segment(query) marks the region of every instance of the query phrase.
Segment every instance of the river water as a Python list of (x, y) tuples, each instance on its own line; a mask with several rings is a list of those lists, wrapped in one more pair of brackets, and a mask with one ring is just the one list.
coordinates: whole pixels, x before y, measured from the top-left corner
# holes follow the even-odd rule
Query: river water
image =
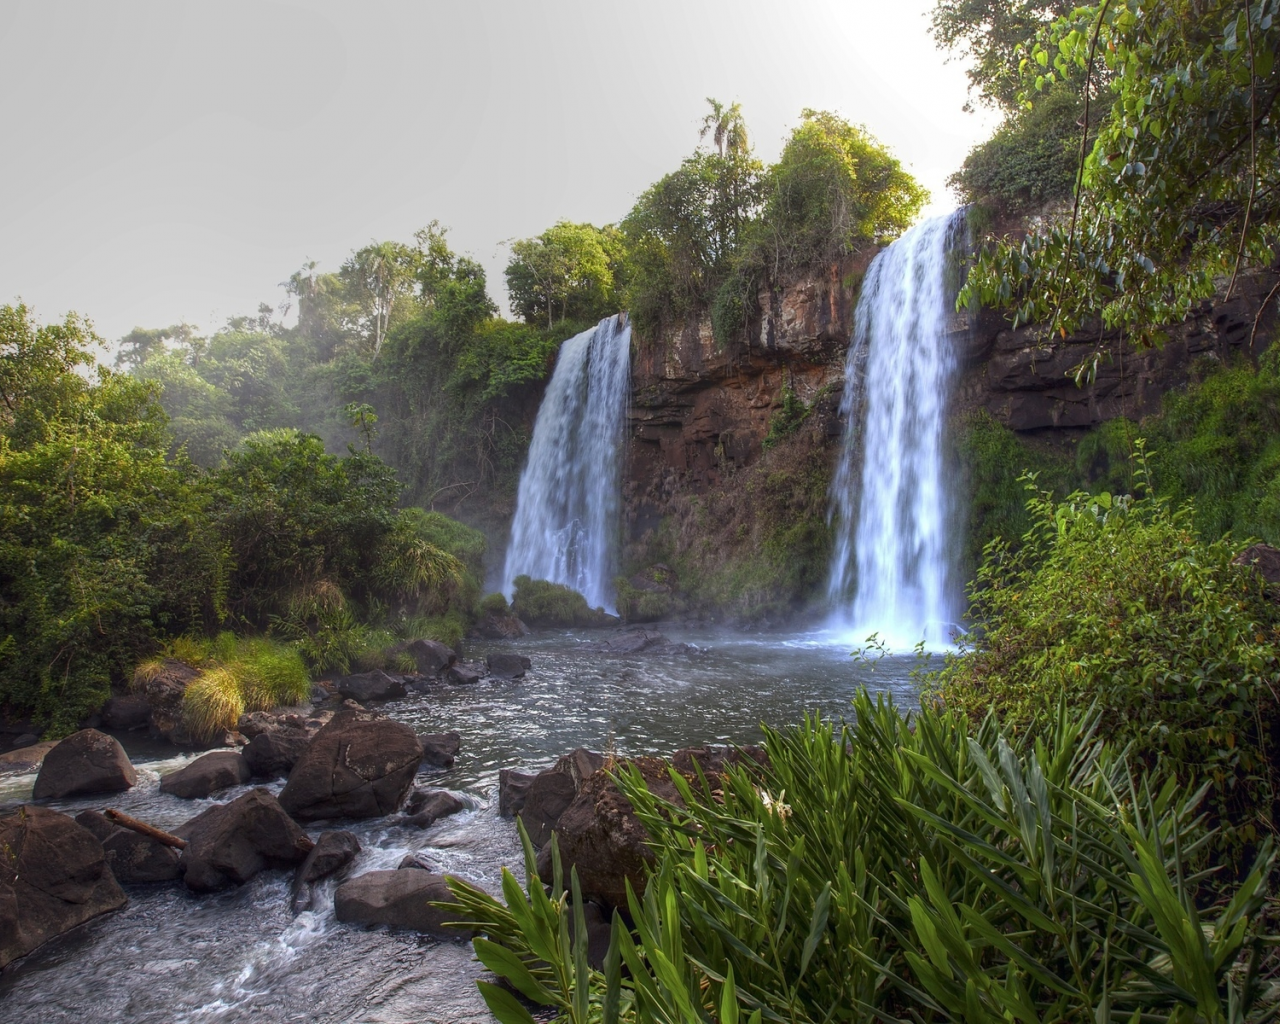
[[(424, 770), (417, 783), (455, 791), (470, 808), (423, 830), (391, 818), (347, 824), (364, 846), (350, 873), (394, 867), (409, 853), (494, 891), (505, 863), (523, 877), (517, 832), (512, 821), (496, 816), (499, 769), (539, 770), (578, 745), (627, 755), (668, 754), (680, 746), (757, 741), (762, 720), (776, 726), (796, 721), (808, 710), (840, 718), (858, 686), (892, 692), (904, 707), (914, 701), (913, 660), (889, 657), (876, 662), (850, 657), (848, 642), (828, 634), (721, 635), (668, 629), (669, 638), (697, 645), (698, 654), (603, 655), (589, 646), (610, 633), (545, 633), (516, 642), (477, 644), (467, 656), (514, 649), (531, 657), (534, 666), (522, 681), (485, 680), (469, 688), (446, 687), (385, 705), (383, 710), (423, 732), (457, 731), (463, 740), (460, 754), (451, 770)], [(416, 1024), (491, 1022), (473, 982), (483, 975), (467, 944), (337, 924), (332, 913), (333, 880), (319, 886), (313, 910), (294, 917), (289, 910), (289, 874), (267, 871), (239, 889), (211, 895), (192, 895), (181, 884), (131, 888), (129, 905), (47, 945), (0, 975), (0, 1024), (260, 1022), (412, 1022)], [(68, 813), (111, 805), (164, 828), (174, 828), (213, 802), (226, 802), (246, 790), (238, 787), (208, 800), (186, 801), (158, 793), (158, 779), (191, 758), (122, 737), (139, 771), (139, 784), (124, 795), (52, 803)], [(29, 798), (34, 775), (0, 778), (0, 802)]]

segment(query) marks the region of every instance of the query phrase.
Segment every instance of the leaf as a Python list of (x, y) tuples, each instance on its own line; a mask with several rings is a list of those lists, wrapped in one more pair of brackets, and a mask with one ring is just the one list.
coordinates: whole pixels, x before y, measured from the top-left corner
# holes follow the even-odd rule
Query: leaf
[(510, 991), (488, 982), (477, 981), (477, 986), (489, 1009), (501, 1024), (537, 1024), (535, 1019)]

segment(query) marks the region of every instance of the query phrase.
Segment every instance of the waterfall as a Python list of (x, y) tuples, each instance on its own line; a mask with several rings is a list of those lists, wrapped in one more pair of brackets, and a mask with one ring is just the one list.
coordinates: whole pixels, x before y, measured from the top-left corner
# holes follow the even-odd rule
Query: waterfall
[(582, 593), (590, 606), (613, 610), (613, 591), (619, 518), (624, 421), (629, 399), (630, 346), (631, 328), (621, 313), (564, 342), (536, 420), (526, 466), (520, 478), (515, 517), (504, 566), (503, 591), (512, 596), (515, 577), (522, 574), (566, 585)]
[(923, 640), (930, 645), (949, 643), (957, 617), (951, 555), (949, 491), (942, 450), (944, 420), (957, 362), (946, 328), (955, 293), (947, 259), (966, 228), (963, 210), (918, 224), (874, 258), (867, 272), (855, 312), (854, 337), (848, 353), (841, 411), (845, 421), (842, 455), (831, 486), (831, 514), (836, 536), (828, 593), (843, 623), (863, 638), (875, 632), (896, 651)]

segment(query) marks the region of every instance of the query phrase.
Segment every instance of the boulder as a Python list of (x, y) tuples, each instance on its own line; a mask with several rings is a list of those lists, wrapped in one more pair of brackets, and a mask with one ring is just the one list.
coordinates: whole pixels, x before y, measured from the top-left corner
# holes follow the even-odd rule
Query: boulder
[[(615, 907), (626, 907), (626, 881), (630, 881), (638, 895), (643, 894), (647, 869), (655, 857), (648, 846), (649, 835), (628, 801), (617, 788), (608, 772), (597, 772), (586, 779), (573, 801), (558, 817), (555, 828), (565, 876), (576, 867), (584, 897)], [(670, 779), (666, 762), (655, 758), (638, 758), (628, 762), (638, 769), (654, 794), (675, 804), (681, 801)], [(551, 882), (550, 846), (543, 849), (538, 864), (540, 877), (546, 882)]]
[(579, 789), (586, 779), (605, 766), (606, 760), (604, 755), (580, 747), (558, 759), (552, 770), (566, 774), (574, 781), (575, 789)]
[(195, 891), (211, 891), (244, 883), (266, 868), (292, 866), (304, 861), (314, 845), (268, 790), (257, 788), (226, 804), (215, 805), (176, 829), (174, 834), (189, 841), (181, 857), (186, 885)]
[(425, 851), (420, 850), (405, 855), (397, 865), (397, 870), (418, 869), (435, 872), (437, 869)]
[(174, 659), (165, 659), (157, 665), (146, 666), (135, 675), (133, 686), (134, 691), (144, 696), (150, 707), (150, 735), (181, 746), (194, 746), (194, 740), (186, 728), (183, 711), (183, 699), (187, 685), (200, 676), (196, 669)]
[(248, 783), (252, 776), (249, 765), (238, 751), (215, 751), (198, 757), (181, 769), (162, 777), (160, 784), (161, 792), (184, 799), (205, 798), (216, 792), (235, 786)]
[(407, 822), (425, 828), (441, 818), (454, 814), (466, 809), (466, 804), (456, 796), (444, 790), (415, 790), (406, 802), (404, 811)]
[(453, 732), (442, 734), (419, 734), (419, 739), (422, 745), (424, 762), (433, 766), (445, 768), (452, 767), (460, 747), (460, 738), (458, 733)]
[(10, 750), (15, 750), (35, 745), (39, 742), (39, 737), (35, 733), (27, 732), (19, 735), (15, 738), (10, 746)]
[(446, 645), (433, 640), (419, 639), (392, 649), (394, 653), (407, 652), (414, 660), (421, 675), (432, 677), (439, 676), (443, 671), (453, 665), (457, 659), (456, 653)]
[(451, 685), (472, 685), (480, 681), (483, 673), (472, 667), (460, 664), (454, 664), (444, 671), (442, 677), (445, 682)]
[(148, 728), (151, 716), (151, 705), (143, 694), (131, 693), (111, 697), (102, 708), (101, 719), (106, 728), (118, 731), (133, 731)]
[(695, 778), (699, 769), (709, 782), (714, 782), (713, 777), (723, 776), (727, 768), (744, 765), (749, 768), (767, 766), (768, 760), (764, 748), (757, 745), (750, 745), (743, 747), (713, 746), (683, 748), (672, 755), (671, 763), (676, 770), (691, 778)]
[(35, 783), (33, 795), (36, 800), (61, 799), (73, 796), (121, 792), (135, 786), (137, 779), (136, 772), (118, 741), (112, 737), (93, 729), (85, 729), (71, 735), (54, 746), (45, 756)]
[(31, 952), (45, 942), (93, 918), (124, 906), (128, 899), (107, 865), (104, 849), (92, 833), (67, 816), (39, 806), (26, 805), (0, 819), (0, 968)]
[(490, 675), (498, 678), (511, 679), (522, 678), (531, 666), (531, 660), (525, 656), (508, 653), (488, 654), (486, 664)]
[(522, 773), (508, 769), (501, 769), (499, 776), (499, 815), (505, 817), (515, 816), (523, 807), (529, 790), (537, 775)]
[(402, 680), (381, 670), (374, 670), (369, 672), (350, 675), (343, 677), (337, 681), (338, 692), (344, 697), (363, 703), (374, 700), (387, 700), (406, 696), (406, 690)]
[(288, 776), (311, 742), (311, 736), (307, 731), (298, 729), (279, 729), (273, 731), (257, 733), (242, 752), (242, 756), (252, 775), (261, 778)]
[(12, 750), (0, 756), (0, 775), (25, 774), (38, 770), (48, 752), (58, 745), (58, 741), (47, 741)]
[(547, 843), (561, 816), (575, 799), (576, 789), (573, 779), (568, 773), (552, 770), (537, 774), (526, 793), (523, 805), (517, 813), (535, 847), (541, 847)]
[(492, 640), (515, 639), (528, 635), (531, 631), (525, 623), (513, 614), (498, 614), (491, 612), (487, 612), (479, 620), (472, 631), (479, 638)]
[(1273, 594), (1280, 583), (1280, 549), (1263, 543), (1248, 546), (1238, 554), (1233, 561), (1235, 565), (1252, 566)]
[(294, 767), (280, 797), (281, 806), (300, 820), (376, 817), (396, 812), (410, 788), (423, 756), (417, 735), (407, 725), (367, 712), (343, 708), (317, 733)]
[(343, 883), (336, 890), (334, 900), (337, 921), (368, 926), (384, 925), (392, 928), (407, 929), (443, 938), (470, 939), (475, 932), (462, 928), (447, 928), (445, 923), (452, 919), (450, 914), (431, 905), (435, 902), (452, 902), (454, 898), (447, 885), (446, 877), (426, 870), (380, 870), (366, 873)]
[(107, 864), (117, 881), (123, 884), (147, 884), (173, 881), (181, 877), (180, 852), (150, 837), (114, 824), (96, 811), (86, 810), (76, 815), (75, 821), (92, 833), (102, 844)]
[(314, 883), (339, 871), (352, 862), (361, 849), (358, 838), (350, 831), (323, 831), (312, 849), (295, 873), (291, 899), (292, 910), (296, 914), (311, 908), (314, 895)]
[(608, 640), (583, 645), (584, 649), (601, 653), (620, 655), (649, 654), (658, 655), (698, 654), (698, 648), (693, 645), (672, 641), (658, 631), (641, 628), (635, 628), (621, 631)]

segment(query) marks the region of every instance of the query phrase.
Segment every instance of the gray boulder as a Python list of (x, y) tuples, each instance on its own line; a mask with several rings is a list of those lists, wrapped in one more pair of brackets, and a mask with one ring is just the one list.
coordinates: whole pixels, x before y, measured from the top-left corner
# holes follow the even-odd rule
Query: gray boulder
[(0, 819), (0, 968), (33, 951), (43, 943), (99, 915), (118, 909), (127, 903), (126, 896), (108, 866), (102, 845), (93, 834), (69, 817), (36, 805), (27, 805)]
[(567, 773), (552, 770), (538, 774), (530, 785), (526, 793), (524, 803), (517, 814), (534, 846), (541, 847), (547, 843), (561, 816), (575, 799), (576, 789), (573, 778)]
[(338, 692), (344, 697), (363, 703), (374, 700), (387, 700), (406, 696), (406, 690), (402, 679), (380, 670), (346, 676), (337, 681)]
[(361, 849), (358, 838), (350, 831), (323, 831), (311, 851), (299, 867), (294, 877), (291, 906), (295, 914), (311, 908), (314, 896), (314, 883), (339, 871), (352, 862)]
[(417, 735), (408, 726), (366, 711), (343, 708), (315, 736), (294, 767), (280, 796), (280, 804), (298, 820), (375, 817), (393, 813), (399, 808), (412, 785), (423, 755)]
[(452, 902), (453, 898), (444, 876), (425, 870), (383, 870), (366, 873), (343, 883), (336, 889), (334, 901), (336, 918), (339, 922), (413, 930), (442, 938), (469, 939), (476, 933), (468, 929), (445, 927), (451, 916), (431, 904), (435, 902)]
[(522, 773), (508, 769), (501, 769), (499, 775), (499, 815), (503, 817), (513, 817), (523, 808), (529, 790), (537, 775)]
[(439, 819), (459, 812), (466, 809), (466, 805), (461, 799), (446, 791), (438, 790), (415, 790), (406, 802), (404, 810), (407, 822), (425, 828), (433, 824)]
[(241, 753), (253, 777), (272, 778), (289, 775), (293, 767), (302, 756), (311, 741), (311, 736), (307, 731), (293, 728), (257, 733)]
[(194, 668), (174, 659), (166, 659), (157, 666), (153, 666), (135, 676), (133, 690), (145, 697), (150, 707), (150, 732), (152, 736), (182, 746), (196, 745), (185, 724), (183, 702), (186, 687), (200, 675)]
[(33, 791), (34, 799), (61, 799), (73, 796), (121, 792), (135, 786), (137, 779), (136, 772), (118, 741), (112, 737), (93, 729), (86, 729), (73, 734), (60, 742), (45, 755)]
[(148, 884), (174, 881), (181, 877), (180, 852), (148, 836), (118, 826), (96, 811), (86, 810), (76, 815), (75, 821), (93, 834), (102, 844), (107, 864), (117, 881), (123, 884)]
[(446, 768), (452, 767), (460, 748), (460, 738), (458, 733), (453, 732), (442, 734), (419, 734), (419, 739), (422, 745), (424, 762), (433, 766)]
[(132, 693), (111, 697), (102, 708), (101, 719), (106, 728), (118, 731), (133, 731), (147, 728), (150, 724), (151, 706), (144, 694)]
[(161, 792), (184, 799), (205, 798), (216, 792), (235, 786), (248, 783), (252, 776), (249, 766), (238, 751), (216, 751), (200, 756), (179, 770), (162, 777), (160, 784)]
[(472, 685), (480, 681), (482, 677), (481, 672), (474, 668), (463, 664), (454, 664), (444, 671), (442, 677), (445, 682), (451, 685)]
[(531, 666), (531, 660), (525, 656), (508, 653), (496, 653), (487, 655), (486, 664), (490, 675), (498, 678), (511, 679), (522, 678)]
[(418, 639), (393, 649), (397, 652), (407, 653), (414, 659), (420, 674), (435, 678), (457, 661), (457, 654), (446, 645), (432, 640)]
[(181, 856), (186, 886), (196, 891), (210, 891), (245, 883), (266, 868), (295, 866), (305, 860), (314, 844), (266, 789), (257, 788), (226, 804), (215, 805), (176, 829), (174, 834), (189, 841)]

